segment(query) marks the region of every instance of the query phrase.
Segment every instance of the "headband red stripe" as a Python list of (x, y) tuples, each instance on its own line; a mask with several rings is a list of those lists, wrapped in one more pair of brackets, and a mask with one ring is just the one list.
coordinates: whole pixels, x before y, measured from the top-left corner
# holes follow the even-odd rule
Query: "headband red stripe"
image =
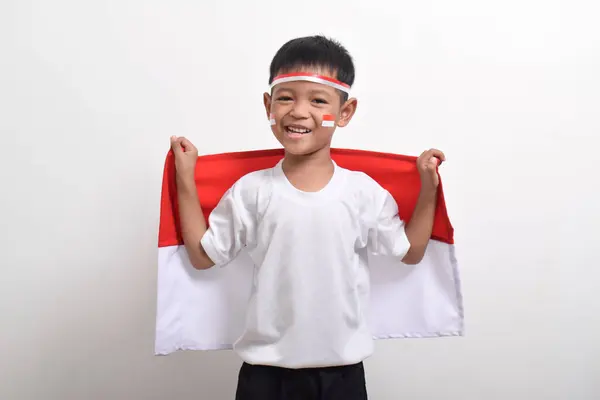
[(290, 73), (288, 74), (284, 74), (276, 76), (273, 80), (273, 81), (290, 77), (298, 77), (302, 76), (313, 77), (325, 80), (350, 89), (350, 85), (347, 84), (333, 78), (316, 74), (310, 73)]

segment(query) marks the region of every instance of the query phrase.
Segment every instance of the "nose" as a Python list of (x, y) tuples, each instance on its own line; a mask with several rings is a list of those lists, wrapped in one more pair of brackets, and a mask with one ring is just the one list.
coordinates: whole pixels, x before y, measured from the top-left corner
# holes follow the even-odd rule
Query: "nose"
[(309, 105), (307, 101), (300, 100), (295, 102), (290, 113), (291, 116), (297, 119), (305, 119), (309, 118), (310, 114), (309, 113)]

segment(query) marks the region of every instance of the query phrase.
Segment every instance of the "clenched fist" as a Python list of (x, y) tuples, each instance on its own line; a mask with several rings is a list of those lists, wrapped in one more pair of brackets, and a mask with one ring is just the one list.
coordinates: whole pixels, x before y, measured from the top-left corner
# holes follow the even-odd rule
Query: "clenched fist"
[(195, 146), (187, 139), (184, 137), (171, 136), (171, 147), (175, 156), (175, 164), (178, 178), (185, 180), (194, 180), (195, 174), (195, 169), (198, 157), (198, 152)]
[(437, 172), (437, 168), (440, 163), (446, 159), (444, 153), (436, 149), (431, 149), (423, 152), (417, 159), (417, 168), (421, 178), (422, 190), (436, 190), (439, 184), (439, 177)]

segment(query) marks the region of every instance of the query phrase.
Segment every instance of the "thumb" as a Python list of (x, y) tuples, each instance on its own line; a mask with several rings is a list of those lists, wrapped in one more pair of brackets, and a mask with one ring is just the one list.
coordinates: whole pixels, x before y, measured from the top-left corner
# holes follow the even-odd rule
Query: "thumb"
[(183, 150), (181, 146), (180, 142), (176, 136), (171, 136), (170, 141), (172, 150), (176, 153), (181, 153)]
[(429, 168), (433, 171), (435, 171), (437, 167), (440, 163), (440, 161), (438, 158), (434, 157), (432, 157), (429, 161)]

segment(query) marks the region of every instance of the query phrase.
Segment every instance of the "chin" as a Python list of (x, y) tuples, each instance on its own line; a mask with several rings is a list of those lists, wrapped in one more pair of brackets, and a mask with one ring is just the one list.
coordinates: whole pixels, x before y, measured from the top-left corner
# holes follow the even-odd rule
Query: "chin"
[(314, 154), (329, 148), (326, 146), (307, 146), (295, 144), (283, 144), (284, 149), (288, 154), (296, 156), (306, 156)]
[(284, 149), (287, 154), (295, 156), (306, 156), (311, 154), (315, 152), (314, 151), (309, 149), (310, 150), (302, 149), (298, 149), (293, 146), (284, 146)]
[(303, 139), (291, 139), (283, 135), (276, 133), (275, 136), (278, 141), (283, 147), (286, 152), (291, 155), (298, 156), (302, 156), (311, 155), (329, 148), (329, 144), (325, 141), (319, 140), (315, 140), (315, 137), (307, 137)]

